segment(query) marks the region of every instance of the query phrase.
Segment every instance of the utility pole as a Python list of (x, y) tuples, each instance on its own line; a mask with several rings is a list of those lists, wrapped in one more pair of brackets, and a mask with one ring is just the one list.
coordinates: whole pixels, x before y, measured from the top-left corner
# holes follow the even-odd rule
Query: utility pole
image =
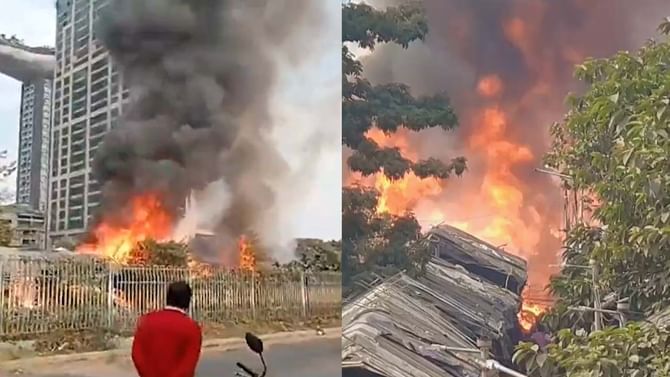
[(596, 332), (602, 329), (602, 308), (598, 282), (599, 274), (599, 270), (598, 265), (595, 259), (590, 259), (589, 263), (591, 267), (592, 275), (592, 281), (594, 304), (594, 328)]
[(629, 309), (629, 304), (626, 302), (618, 302), (617, 305), (617, 310), (613, 310), (603, 309), (597, 310), (591, 307), (584, 306), (568, 307), (568, 310), (572, 311), (583, 312), (591, 312), (611, 315), (615, 316), (619, 318), (620, 327), (624, 327), (627, 321), (630, 312)]
[(627, 322), (630, 310), (630, 304), (628, 300), (629, 299), (622, 299), (617, 302), (617, 311), (619, 314), (621, 327), (625, 326)]
[[(477, 347), (480, 351), (480, 357), (483, 362), (485, 362), (490, 359), (490, 353), (492, 346), (492, 341), (488, 337), (482, 336), (476, 340)], [(495, 369), (487, 368), (482, 368), (481, 373), (481, 377), (491, 377), (497, 375), (497, 373), (495, 373)]]
[(594, 304), (592, 310), (590, 310), (594, 312), (594, 330), (597, 331), (601, 330), (603, 326), (602, 315), (607, 311), (603, 311), (602, 306), (601, 296), (600, 295), (598, 279), (599, 279), (599, 267), (595, 259), (589, 259), (589, 266), (571, 265), (566, 264), (561, 267), (567, 266), (577, 268), (588, 268), (591, 270), (592, 278), (592, 287)]
[[(594, 259), (590, 259), (589, 263), (592, 274), (592, 281), (594, 305), (594, 330), (597, 331), (601, 330), (603, 325), (602, 316), (602, 306), (598, 283), (599, 275), (599, 267)], [(564, 195), (566, 202), (564, 209), (566, 231), (567, 233), (575, 224), (583, 222), (583, 204), (578, 196), (577, 190), (573, 187), (570, 188), (574, 197), (575, 203), (574, 213), (570, 214), (569, 195), (566, 188)], [(569, 183), (575, 182), (572, 177), (549, 168), (535, 168), (534, 170), (539, 173), (546, 174), (558, 177)], [(622, 321), (626, 321), (622, 314)], [(573, 219), (570, 217), (574, 217), (574, 222)]]
[(538, 173), (554, 176), (562, 179), (564, 183), (563, 187), (564, 193), (564, 209), (565, 232), (567, 233), (577, 224), (583, 222), (583, 204), (580, 195), (575, 187), (573, 187), (574, 180), (572, 176), (560, 172), (548, 167), (544, 167), (540, 168), (535, 168), (534, 171)]

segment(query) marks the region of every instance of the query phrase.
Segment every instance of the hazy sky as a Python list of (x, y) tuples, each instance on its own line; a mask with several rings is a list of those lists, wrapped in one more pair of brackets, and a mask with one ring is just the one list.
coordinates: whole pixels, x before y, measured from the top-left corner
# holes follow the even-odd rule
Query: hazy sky
[[(341, 168), (340, 93), (341, 5), (338, 1), (327, 2), (327, 18), (323, 23), (323, 34), (314, 36), (318, 40), (316, 52), (308, 62), (284, 77), (282, 88), (282, 100), (276, 104), (282, 117), (281, 134), (286, 136), (278, 136), (279, 148), (299, 172), (295, 174), (308, 184), (298, 189), (302, 198), (294, 207), (294, 214), (290, 217), (296, 237), (341, 238)], [(55, 38), (55, 0), (3, 0), (3, 10), (0, 14), (0, 33), (17, 36), (30, 45), (53, 45)], [(7, 150), (11, 158), (15, 159), (17, 150), (20, 97), (20, 84), (9, 77), (0, 74), (0, 150)], [(318, 157), (303, 161), (294, 155), (307, 155), (316, 148), (319, 150)], [(2, 185), (13, 191), (16, 177), (12, 176)]]

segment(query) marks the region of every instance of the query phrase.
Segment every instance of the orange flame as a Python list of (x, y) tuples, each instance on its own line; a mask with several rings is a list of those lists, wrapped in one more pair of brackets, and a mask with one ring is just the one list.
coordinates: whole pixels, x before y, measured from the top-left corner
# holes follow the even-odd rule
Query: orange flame
[[(388, 213), (394, 215), (401, 215), (415, 208), (419, 201), (439, 195), (442, 191), (442, 182), (434, 178), (421, 178), (410, 172), (400, 179), (391, 180), (382, 173), (378, 173), (370, 177), (364, 177), (357, 173), (351, 174), (347, 179), (348, 184), (358, 183), (369, 187), (373, 187), (378, 191), (380, 196), (377, 208), (377, 213)], [(374, 128), (367, 131), (366, 136), (375, 142), (381, 147), (393, 147), (398, 148), (403, 156), (411, 161), (418, 161), (418, 156), (412, 148), (408, 132), (402, 129), (392, 134), (386, 134), (381, 130)]]
[(519, 324), (524, 332), (527, 333), (533, 329), (537, 322), (540, 316), (547, 310), (546, 306), (531, 303), (527, 302), (523, 302), (521, 310), (518, 314), (518, 318)]
[(252, 246), (246, 237), (242, 236), (239, 241), (240, 263), (239, 262), (240, 267), (243, 271), (247, 271), (252, 272), (256, 270), (256, 257)]
[[(347, 177), (346, 184), (356, 183), (378, 189), (380, 196), (377, 211), (395, 214), (413, 212), (424, 229), (442, 223), (447, 223), (483, 239), (494, 245), (504, 245), (507, 250), (528, 260), (539, 252), (538, 248), (546, 222), (542, 215), (543, 209), (528, 204), (526, 185), (519, 177), (518, 171), (531, 170), (537, 158), (529, 146), (514, 140), (510, 135), (515, 128), (517, 106), (506, 102), (502, 96), (505, 86), (500, 76), (492, 73), (479, 78), (476, 89), (484, 104), (461, 115), (463, 122), (468, 124), (462, 151), (455, 153), (463, 153), (470, 161), (471, 167), (477, 171), (476, 181), (467, 175), (462, 178), (468, 183), (456, 182), (454, 187), (460, 194), (453, 194), (447, 191), (449, 183), (432, 178), (421, 179), (410, 172), (401, 179), (391, 180), (379, 173), (372, 177), (363, 177), (358, 173), (352, 173)], [(431, 144), (424, 135), (415, 135), (403, 128), (392, 134), (387, 134), (373, 127), (365, 135), (382, 147), (396, 147), (408, 160), (415, 161), (428, 156), (419, 156), (425, 142)], [(545, 286), (548, 270), (530, 273), (529, 284)], [(510, 32), (523, 44), (524, 26), (513, 24)]]
[[(522, 219), (524, 193), (519, 189), (522, 185), (512, 172), (517, 165), (531, 162), (534, 158), (533, 154), (528, 147), (516, 144), (506, 139), (506, 130), (508, 126), (508, 120), (504, 109), (496, 105), (482, 109), (474, 121), (478, 123), (477, 131), (471, 135), (468, 141), (470, 150), (481, 156), (486, 168), (477, 198), (479, 207), (484, 208), (491, 214), (487, 220), (482, 222), (477, 226), (469, 227), (472, 232), (492, 243), (498, 245), (504, 244), (509, 246), (510, 250), (527, 257), (538, 241), (538, 232), (534, 229), (530, 229)], [(492, 80), (489, 75), (482, 80)]]
[[(426, 82), (405, 76), (399, 69), (396, 78), (400, 81), (411, 81), (421, 91), (437, 90), (444, 81), (445, 89), (456, 88), (460, 90), (457, 112), (461, 126), (455, 134), (442, 138), (436, 129), (428, 130), (397, 145), (401, 151), (408, 150), (411, 154), (426, 153), (442, 158), (449, 157), (440, 147), (453, 148), (453, 153), (468, 158), (469, 170), (462, 179), (441, 183), (442, 192), (415, 200), (410, 185), (402, 181), (384, 183), (382, 209), (391, 208), (395, 211), (413, 211), (424, 228), (442, 222), (456, 226), (495, 245), (506, 245), (506, 249), (529, 261), (529, 285), (545, 286), (554, 269), (552, 265), (560, 260), (560, 242), (564, 236), (562, 218), (582, 217), (583, 207), (575, 203), (562, 214), (558, 178), (553, 188), (549, 177), (534, 173), (533, 169), (542, 165), (540, 158), (550, 145), (551, 139), (547, 126), (562, 117), (566, 110), (563, 102), (564, 94), (575, 89), (568, 73), (587, 56), (606, 56), (630, 45), (621, 37), (628, 36), (630, 8), (620, 7), (603, 17), (591, 0), (574, 0), (564, 9), (566, 15), (574, 11), (585, 14), (578, 24), (546, 25), (557, 15), (554, 1), (511, 1), (508, 11), (497, 13), (500, 35), (491, 34), (490, 42), (499, 43), (496, 37), (504, 38), (504, 44), (499, 46), (501, 54), (496, 49), (471, 47), (479, 44), (480, 30), (476, 21), (481, 9), (474, 7), (460, 7), (458, 2), (445, 1), (442, 17), (449, 18), (448, 10), (459, 10), (446, 28), (438, 27), (433, 37), (447, 42), (455, 55), (472, 68), (472, 72), (482, 72), (472, 87), (472, 93), (463, 93), (462, 87), (466, 80), (453, 81), (449, 78)], [(601, 34), (588, 32), (605, 30), (602, 25), (613, 17), (628, 21), (617, 29), (622, 34)], [(504, 61), (497, 72), (488, 60), (497, 55)], [(427, 56), (438, 59), (440, 54), (429, 55), (422, 52), (419, 61)], [(401, 135), (393, 135), (385, 139), (408, 139)], [(546, 44), (549, 30), (555, 43)], [(442, 142), (450, 137), (462, 143)], [(384, 194), (395, 190), (402, 192), (392, 196)], [(444, 65), (430, 63), (424, 67), (440, 67)], [(368, 186), (376, 187), (374, 179)], [(591, 33), (594, 38), (583, 38)], [(548, 298), (546, 292), (540, 301)]]
[(375, 187), (380, 194), (377, 210), (380, 213), (389, 213), (395, 215), (401, 215), (407, 211), (415, 207), (421, 198), (437, 195), (442, 191), (440, 184), (437, 179), (431, 178), (422, 179), (418, 177), (413, 173), (409, 173), (402, 178), (394, 181), (381, 174), (375, 175)]
[(214, 274), (212, 267), (209, 265), (198, 261), (190, 257), (187, 263), (189, 269), (192, 274), (200, 278), (208, 278), (213, 276)]
[(129, 215), (122, 224), (115, 223), (109, 219), (105, 219), (93, 230), (94, 242), (80, 245), (76, 252), (100, 255), (121, 263), (127, 263), (132, 251), (138, 243), (150, 239), (164, 241), (170, 238), (173, 227), (173, 219), (163, 205), (157, 194), (147, 193), (133, 197), (128, 209)]
[(500, 94), (502, 90), (502, 82), (497, 75), (489, 75), (483, 77), (478, 83), (477, 90), (480, 95), (484, 97), (494, 97)]
[[(134, 260), (132, 256), (134, 250), (139, 243), (150, 239), (160, 242), (174, 240), (174, 219), (164, 206), (158, 194), (152, 193), (145, 193), (132, 198), (126, 212), (128, 216), (115, 222), (110, 218), (104, 218), (92, 233), (94, 241), (80, 245), (77, 249), (79, 253), (99, 255), (123, 264), (132, 263)], [(238, 253), (240, 260), (240, 269), (252, 271), (256, 269), (256, 258), (253, 247), (246, 238), (242, 236), (233, 252)], [(189, 257), (188, 262), (189, 268), (199, 276), (203, 277), (212, 276), (211, 266)], [(119, 302), (124, 301), (124, 297), (120, 297)], [(120, 305), (126, 307), (125, 303)]]
[[(471, 197), (464, 198), (463, 202), (472, 203), (468, 210), (475, 208), (482, 210), (487, 216), (478, 216), (476, 223), (460, 216), (464, 214), (458, 203), (440, 203), (439, 198), (445, 191), (447, 184), (434, 178), (420, 178), (411, 173), (398, 180), (391, 180), (380, 173), (368, 179), (357, 173), (350, 174), (347, 184), (355, 182), (378, 189), (380, 196), (377, 211), (399, 215), (412, 210), (424, 227), (446, 222), (482, 238), (496, 245), (506, 245), (512, 251), (528, 258), (539, 239), (538, 231), (533, 227), (540, 223), (539, 212), (535, 208), (523, 209), (524, 194), (520, 188), (522, 184), (513, 173), (517, 165), (531, 163), (535, 157), (529, 147), (509, 141), (506, 134), (509, 120), (503, 107), (493, 104), (471, 117), (470, 121), (475, 123), (477, 131), (471, 134), (466, 141), (471, 154), (479, 156), (487, 169), (478, 191), (470, 193)], [(416, 143), (410, 139), (410, 132), (402, 128), (393, 134), (387, 134), (373, 127), (365, 135), (382, 147), (396, 147), (409, 160), (415, 161), (419, 159)], [(477, 88), (482, 97), (495, 97), (505, 88), (502, 81), (495, 73), (480, 78)]]

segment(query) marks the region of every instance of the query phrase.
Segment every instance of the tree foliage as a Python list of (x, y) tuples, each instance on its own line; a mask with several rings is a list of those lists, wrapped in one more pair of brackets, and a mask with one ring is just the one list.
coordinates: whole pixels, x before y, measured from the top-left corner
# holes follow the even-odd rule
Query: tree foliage
[[(400, 83), (373, 85), (363, 76), (363, 67), (345, 44), (342, 49), (343, 79), (343, 144), (355, 151), (347, 161), (352, 170), (368, 175), (382, 172), (391, 179), (399, 179), (411, 171), (419, 177), (430, 177), (447, 178), (453, 173), (461, 174), (465, 167), (465, 159), (456, 158), (448, 164), (434, 158), (418, 161), (412, 161), (404, 156), (398, 148), (388, 147), (383, 148), (366, 136), (366, 132), (375, 127), (387, 133), (395, 132), (401, 127), (414, 131), (437, 127), (448, 131), (457, 125), (457, 118), (445, 94), (417, 98), (412, 95), (408, 86)], [(343, 6), (343, 42), (357, 45), (362, 48), (373, 50), (378, 43), (393, 42), (406, 48), (411, 42), (424, 39), (428, 30), (422, 5), (418, 2), (412, 2), (398, 7), (391, 7), (384, 11), (377, 10), (368, 5), (350, 3)]]
[[(421, 2), (411, 2), (397, 7), (390, 7), (382, 11), (365, 4), (343, 4), (343, 42), (342, 53), (343, 75), (343, 107), (342, 111), (343, 145), (353, 151), (347, 162), (350, 169), (363, 175), (383, 174), (391, 180), (398, 180), (410, 173), (422, 178), (431, 177), (446, 179), (453, 174), (460, 175), (465, 169), (465, 158), (458, 157), (448, 162), (433, 158), (415, 161), (404, 156), (398, 148), (380, 146), (366, 134), (374, 127), (386, 133), (393, 133), (402, 127), (413, 132), (438, 127), (444, 130), (450, 130), (457, 126), (457, 118), (445, 94), (441, 93), (433, 96), (415, 97), (407, 85), (400, 83), (372, 84), (363, 76), (363, 66), (348, 47), (353, 45), (372, 50), (380, 43), (394, 43), (406, 49), (411, 42), (423, 40), (429, 31)], [(401, 216), (377, 213), (376, 209), (379, 195), (374, 189), (356, 186), (343, 188), (343, 266), (344, 284), (348, 284), (354, 276), (377, 269), (401, 269), (416, 271), (427, 261), (427, 249), (421, 241), (420, 225), (411, 213)]]
[[(622, 297), (629, 297), (636, 310), (653, 311), (668, 305), (670, 297), (670, 199), (670, 92), (670, 44), (666, 39), (661, 42), (650, 41), (636, 53), (621, 52), (608, 59), (589, 60), (577, 68), (576, 76), (590, 86), (585, 94), (570, 98), (571, 108), (563, 123), (553, 126), (554, 144), (547, 161), (573, 178), (573, 186), (594, 194), (599, 204), (594, 216), (602, 226), (601, 231), (582, 235), (579, 252), (595, 259), (601, 267), (603, 284)], [(667, 33), (670, 28), (667, 20), (659, 29)], [(576, 239), (575, 233), (584, 231), (578, 228), (569, 237)]]
[(625, 328), (609, 328), (589, 333), (591, 319), (566, 310), (570, 306), (582, 305), (593, 306), (590, 270), (570, 265), (586, 266), (592, 258), (601, 270), (598, 286), (602, 293), (614, 292), (619, 298), (629, 298), (634, 312), (653, 313), (670, 305), (670, 45), (667, 36), (670, 32), (670, 18), (658, 28), (664, 36), (661, 42), (650, 41), (635, 53), (621, 52), (609, 58), (589, 60), (577, 67), (576, 76), (589, 85), (584, 94), (569, 98), (570, 109), (564, 121), (552, 127), (554, 141), (546, 162), (572, 178), (570, 186), (590, 193), (597, 204), (594, 214), (598, 227), (577, 226), (568, 233), (564, 256), (567, 266), (551, 282), (550, 287), (558, 303), (542, 320), (553, 329), (559, 329), (555, 342), (544, 351), (534, 344), (520, 344), (514, 360), (528, 371), (529, 376), (670, 376), (670, 333), (665, 329), (631, 323)]
[(346, 187), (343, 193), (343, 233), (346, 237), (343, 242), (343, 284), (347, 285), (361, 275), (373, 273), (384, 275), (395, 272), (402, 269), (409, 273), (420, 272), (430, 258), (429, 246), (421, 239), (421, 229), (417, 220), (410, 214), (403, 216), (396, 216), (377, 212), (378, 193), (374, 190), (358, 187)]
[(342, 245), (341, 241), (326, 241), (318, 239), (298, 239), (295, 252), (296, 260), (288, 263), (285, 267), (309, 271), (340, 271), (341, 265), (341, 255)]
[(589, 376), (608, 377), (622, 377), (626, 376), (645, 377), (670, 377), (670, 332), (664, 329), (658, 329), (652, 326), (642, 327), (637, 324), (632, 324), (624, 328), (610, 328), (589, 334), (585, 332), (576, 333), (568, 329), (559, 332), (555, 343), (542, 350), (535, 343), (522, 343), (515, 354), (514, 361), (525, 368), (530, 377), (585, 377)]
[[(591, 269), (579, 266), (590, 266), (591, 252), (600, 238), (602, 232), (600, 228), (581, 225), (572, 229), (565, 241), (565, 247), (562, 257), (566, 265), (559, 274), (551, 278), (548, 288), (555, 300), (554, 305), (549, 312), (545, 313), (541, 320), (551, 331), (565, 328), (580, 329), (591, 329), (593, 322), (593, 315), (568, 310), (569, 307), (580, 306), (587, 306), (592, 307), (594, 303), (593, 296), (593, 282)], [(607, 281), (599, 280), (598, 284), (601, 292), (610, 292), (611, 288)]]

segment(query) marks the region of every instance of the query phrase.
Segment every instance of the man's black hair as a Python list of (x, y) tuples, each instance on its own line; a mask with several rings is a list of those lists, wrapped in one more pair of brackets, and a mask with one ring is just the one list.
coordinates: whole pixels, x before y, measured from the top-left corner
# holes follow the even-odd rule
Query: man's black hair
[(192, 290), (188, 283), (184, 281), (179, 281), (171, 283), (168, 287), (166, 305), (174, 307), (184, 310), (188, 310), (189, 308), (192, 296)]

